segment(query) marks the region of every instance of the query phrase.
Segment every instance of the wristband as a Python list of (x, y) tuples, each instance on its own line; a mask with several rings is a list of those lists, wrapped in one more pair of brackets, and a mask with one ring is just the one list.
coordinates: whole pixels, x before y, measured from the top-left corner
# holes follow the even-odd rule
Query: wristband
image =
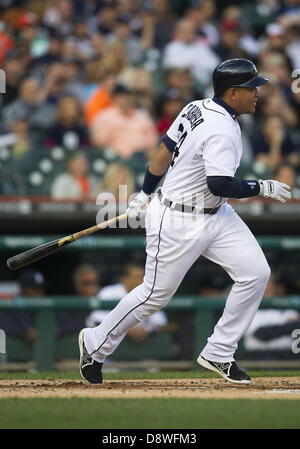
[(155, 189), (164, 175), (158, 175), (160, 176), (154, 175), (150, 172), (148, 167), (147, 167), (142, 188), (143, 192), (144, 192), (149, 195), (154, 192)]

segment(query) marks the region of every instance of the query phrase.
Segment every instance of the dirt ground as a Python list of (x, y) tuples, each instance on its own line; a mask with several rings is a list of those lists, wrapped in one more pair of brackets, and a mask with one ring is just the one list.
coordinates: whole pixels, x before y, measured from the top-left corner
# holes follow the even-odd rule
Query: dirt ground
[(105, 381), (100, 385), (92, 385), (88, 384), (83, 381), (65, 380), (0, 380), (0, 398), (11, 397), (31, 398), (36, 397), (81, 397), (104, 398), (140, 398), (163, 397), (198, 398), (248, 398), (255, 399), (262, 398), (266, 399), (277, 398), (300, 399), (300, 377), (287, 377), (283, 378), (277, 377), (273, 378), (258, 378), (252, 379), (252, 385), (237, 385), (229, 383), (222, 379), (188, 379), (138, 380), (125, 380)]

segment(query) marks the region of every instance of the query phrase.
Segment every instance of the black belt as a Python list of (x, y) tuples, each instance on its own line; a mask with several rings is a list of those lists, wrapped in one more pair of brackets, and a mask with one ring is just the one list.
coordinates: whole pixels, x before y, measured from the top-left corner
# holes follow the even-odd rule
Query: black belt
[[(197, 207), (189, 205), (187, 205), (179, 203), (175, 203), (175, 204), (176, 205), (171, 208), (174, 210), (182, 212), (186, 212), (191, 213), (198, 209)], [(212, 215), (216, 213), (220, 207), (219, 205), (218, 207), (212, 208), (205, 208), (200, 211), (205, 214), (210, 214)], [(174, 202), (170, 200), (166, 197), (163, 202), (164, 205), (170, 208), (173, 204)], [(161, 188), (158, 188), (156, 192), (157, 195), (160, 201), (163, 196), (163, 195), (161, 191)]]

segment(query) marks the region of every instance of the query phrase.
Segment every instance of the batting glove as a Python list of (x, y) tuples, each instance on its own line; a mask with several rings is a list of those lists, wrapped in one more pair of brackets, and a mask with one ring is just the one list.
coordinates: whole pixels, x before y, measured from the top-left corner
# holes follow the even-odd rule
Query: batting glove
[(272, 198), (281, 202), (285, 204), (286, 200), (291, 198), (290, 186), (284, 183), (279, 182), (275, 180), (261, 180), (260, 178), (259, 183), (260, 187), (260, 191), (259, 195), (263, 196), (266, 198)]
[(129, 204), (129, 208), (128, 206), (127, 213), (129, 218), (141, 218), (141, 216), (145, 214), (145, 210), (144, 209), (149, 200), (150, 196), (141, 190), (141, 191)]

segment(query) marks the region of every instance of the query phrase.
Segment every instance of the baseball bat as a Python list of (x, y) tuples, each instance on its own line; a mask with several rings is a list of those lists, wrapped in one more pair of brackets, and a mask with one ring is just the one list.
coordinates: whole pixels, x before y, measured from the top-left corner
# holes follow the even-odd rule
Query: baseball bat
[(7, 260), (7, 265), (10, 270), (14, 271), (41, 259), (59, 250), (68, 245), (81, 238), (92, 234), (99, 230), (106, 228), (110, 225), (127, 218), (127, 213), (106, 221), (65, 237), (43, 244), (38, 246), (16, 255), (12, 257)]

